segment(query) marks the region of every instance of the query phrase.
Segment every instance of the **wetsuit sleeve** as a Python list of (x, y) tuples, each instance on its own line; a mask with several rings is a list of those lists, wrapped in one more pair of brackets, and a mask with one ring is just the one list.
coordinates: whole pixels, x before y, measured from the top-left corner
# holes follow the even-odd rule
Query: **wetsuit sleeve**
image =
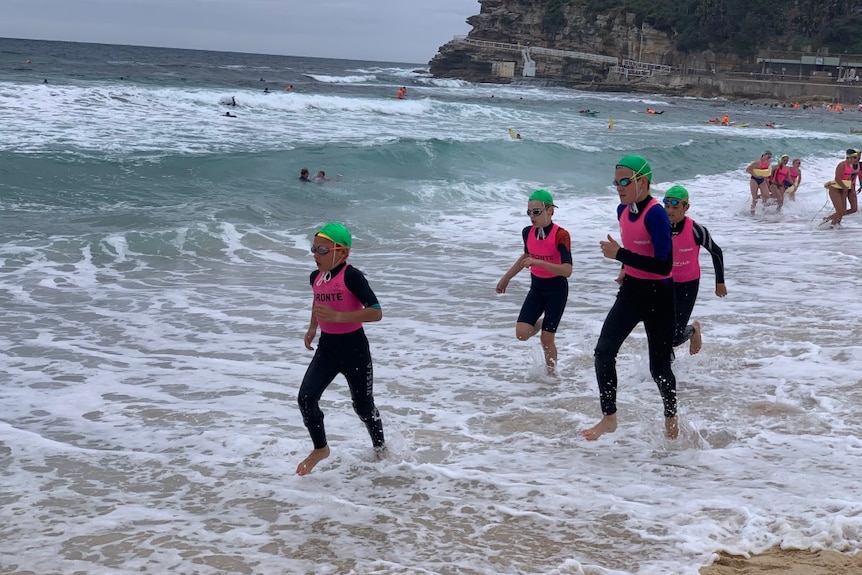
[(524, 252), (525, 254), (529, 253), (527, 246), (528, 235), (530, 230), (532, 229), (532, 226), (526, 226), (522, 231), (522, 236), (524, 247)]
[(696, 244), (701, 246), (708, 251), (711, 255), (715, 272), (715, 278), (716, 284), (721, 284), (725, 283), (724, 272), (723, 253), (720, 247), (712, 240), (711, 236), (706, 228), (693, 221), (693, 233)]
[(309, 281), (310, 285), (313, 285), (319, 273), (319, 270), (315, 270), (311, 272)]
[(672, 255), (672, 240), (670, 223), (664, 207), (660, 205), (656, 205), (644, 214), (644, 224), (649, 233), (654, 250), (654, 256), (647, 256), (634, 253), (624, 248), (619, 249), (616, 259), (623, 264), (648, 272), (660, 275), (670, 275), (673, 266)]
[(344, 273), (345, 283), (345, 287), (357, 297), (364, 307), (370, 307), (380, 309), (381, 307), (374, 292), (370, 287), (364, 274), (352, 266), (348, 266)]
[(561, 264), (572, 264), (573, 260), (571, 252), (571, 242), (569, 232), (562, 228), (558, 228), (556, 236), (557, 248), (561, 256)]

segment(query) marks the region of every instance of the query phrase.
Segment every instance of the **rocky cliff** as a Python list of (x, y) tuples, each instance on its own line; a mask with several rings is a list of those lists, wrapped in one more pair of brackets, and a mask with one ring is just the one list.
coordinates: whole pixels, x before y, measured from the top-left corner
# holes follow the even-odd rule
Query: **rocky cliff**
[[(514, 77), (520, 77), (524, 61), (515, 46), (571, 51), (612, 57), (708, 73), (742, 68), (744, 63), (737, 57), (718, 55), (708, 51), (696, 54), (678, 53), (671, 37), (645, 23), (637, 24), (633, 14), (620, 11), (597, 15), (588, 15), (584, 8), (573, 3), (554, 3), (558, 11), (552, 21), (548, 16), (548, 7), (552, 2), (537, 0), (480, 0), (480, 14), (469, 17), (467, 22), (473, 27), (466, 39), (482, 41), (470, 43), (454, 39), (442, 47), (430, 63), (430, 70), (435, 76), (457, 78), (480, 82), (509, 82), (492, 68), (492, 62), (515, 62)], [(536, 76), (538, 80), (559, 81), (578, 86), (615, 83), (607, 78), (610, 64), (583, 59), (559, 56), (538, 55), (534, 57), (536, 64)]]

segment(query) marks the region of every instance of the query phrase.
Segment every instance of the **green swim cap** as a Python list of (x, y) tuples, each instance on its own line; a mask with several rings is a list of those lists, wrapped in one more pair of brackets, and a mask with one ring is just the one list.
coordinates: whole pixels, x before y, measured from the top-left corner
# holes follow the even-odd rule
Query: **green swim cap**
[(631, 169), (636, 175), (640, 175), (646, 177), (650, 183), (652, 180), (652, 172), (650, 164), (642, 157), (638, 155), (628, 155), (619, 160), (616, 165)]
[(539, 201), (551, 206), (556, 207), (553, 203), (552, 195), (547, 191), (543, 189), (536, 189), (529, 197), (529, 201)]
[(350, 232), (343, 224), (335, 222), (325, 224), (315, 235), (323, 237), (332, 241), (337, 245), (347, 247), (351, 247), (352, 239)]
[(673, 199), (677, 199), (685, 203), (689, 203), (689, 193), (683, 186), (679, 185), (674, 185), (665, 192), (664, 198), (667, 199), (669, 198)]

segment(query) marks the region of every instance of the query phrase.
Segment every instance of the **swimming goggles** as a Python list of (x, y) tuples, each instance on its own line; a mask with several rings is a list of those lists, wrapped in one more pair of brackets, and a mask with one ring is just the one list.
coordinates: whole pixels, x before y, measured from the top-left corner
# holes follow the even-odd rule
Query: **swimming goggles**
[(619, 187), (625, 187), (637, 179), (637, 177), (633, 176), (634, 177), (624, 178), (618, 181), (619, 180), (613, 180), (613, 185)]
[(529, 216), (537, 217), (538, 216), (545, 212), (545, 209), (541, 209), (538, 208), (534, 209), (530, 209), (526, 210), (526, 214)]
[(343, 249), (342, 245), (331, 248), (324, 246), (320, 246), (314, 247), (313, 245), (310, 249), (311, 254), (325, 255), (331, 251), (336, 250)]
[(684, 203), (683, 201), (675, 198), (664, 198), (663, 202), (665, 206), (670, 205), (676, 207)]

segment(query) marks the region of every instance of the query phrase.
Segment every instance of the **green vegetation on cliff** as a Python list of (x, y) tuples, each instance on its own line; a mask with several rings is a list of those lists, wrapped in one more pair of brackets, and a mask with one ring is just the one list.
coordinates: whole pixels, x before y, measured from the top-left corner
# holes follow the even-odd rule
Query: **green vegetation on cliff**
[(564, 7), (570, 3), (584, 7), (588, 14), (596, 15), (619, 11), (635, 14), (637, 23), (645, 21), (655, 28), (666, 32), (674, 38), (679, 51), (687, 52), (711, 49), (720, 52), (751, 54), (760, 49), (811, 50), (826, 47), (833, 53), (862, 53), (862, 1), (846, 0), (546, 0), (544, 28), (549, 35), (555, 34), (566, 25)]

